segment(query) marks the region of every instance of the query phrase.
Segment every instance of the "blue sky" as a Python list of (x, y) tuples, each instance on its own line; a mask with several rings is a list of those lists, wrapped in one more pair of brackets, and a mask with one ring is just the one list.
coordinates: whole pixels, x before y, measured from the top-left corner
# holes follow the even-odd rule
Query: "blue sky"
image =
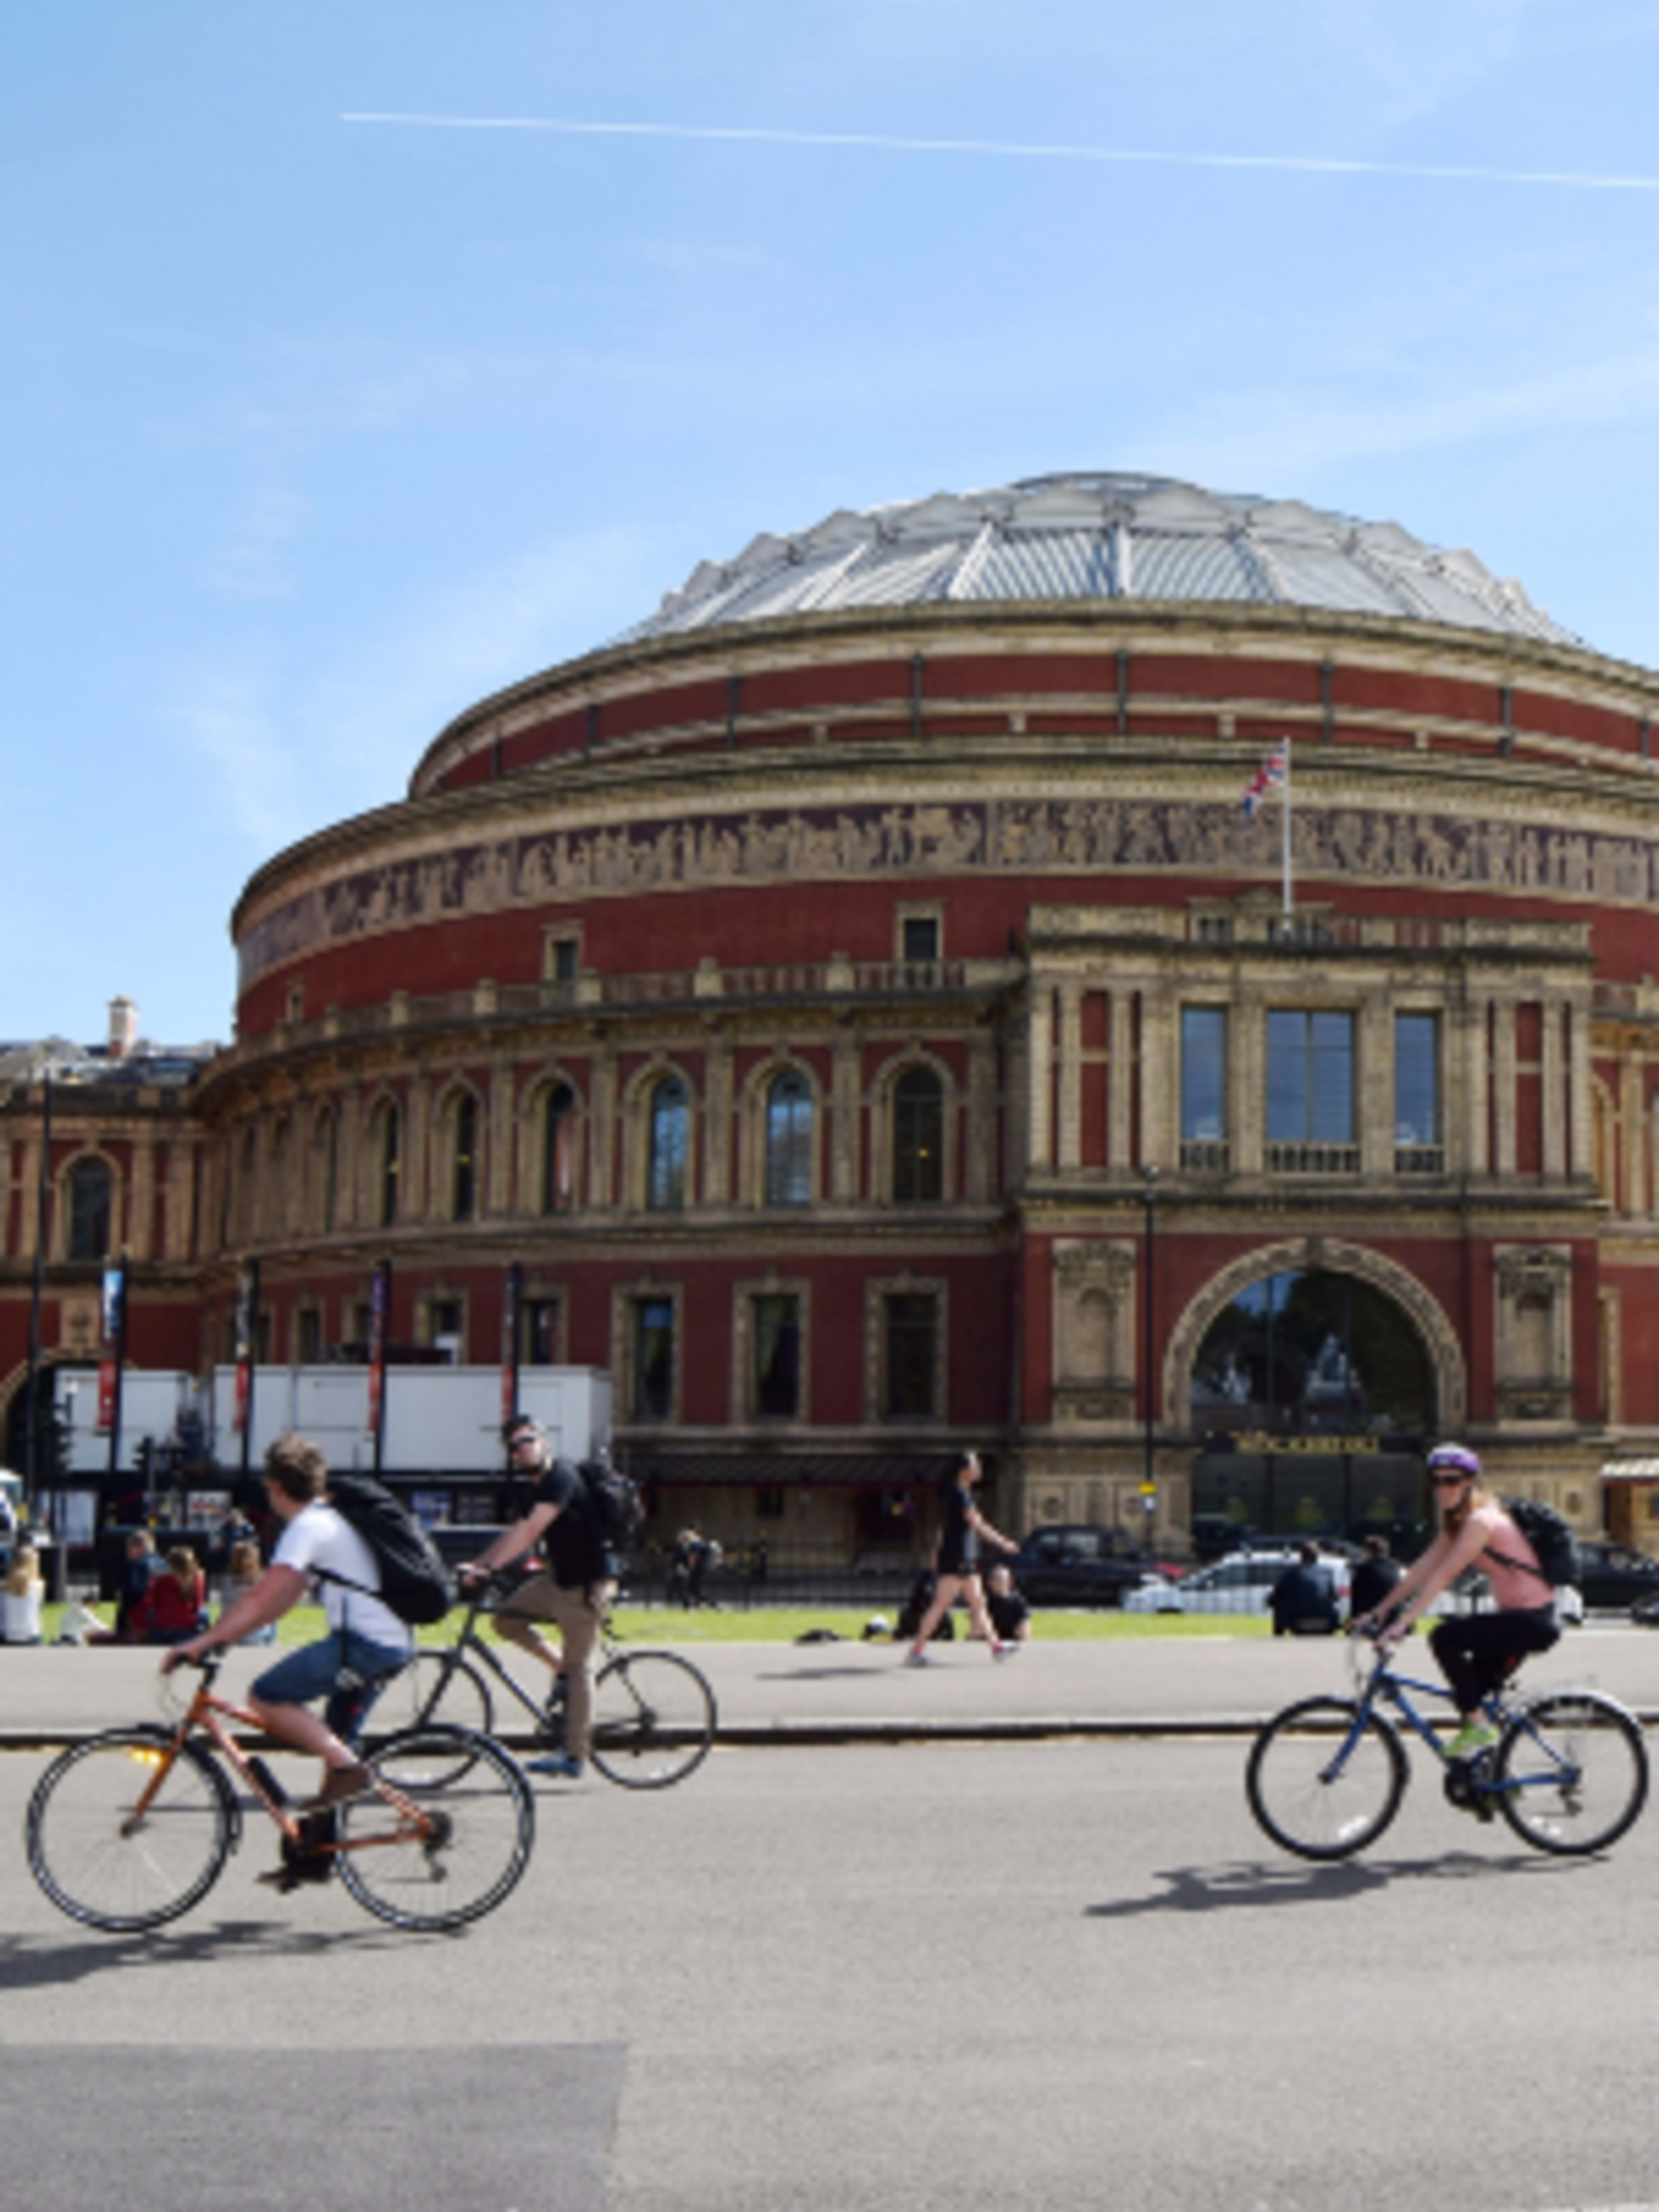
[[(1659, 666), (1649, 530), (1659, 507), (1659, 15), (1623, 0), (792, 0), (791, 6), (647, 0), (52, 0), (0, 23), (0, 344), (6, 364), (0, 779), (8, 867), (0, 937), (0, 1037), (101, 1036), (109, 997), (135, 997), (147, 1035), (174, 1043), (230, 1034), (229, 908), (260, 861), (312, 830), (398, 797), (428, 739), (479, 696), (613, 636), (708, 556), (852, 507), (1072, 467), (1143, 470), (1342, 509), (1477, 555), (1602, 651)], [(833, 136), (1262, 159), (1244, 168), (804, 143)], [(349, 122), (361, 113), (668, 126), (654, 137)], [(1517, 173), (1635, 179), (1621, 190), (1496, 181)], [(1273, 166), (1311, 159), (1371, 165), (1349, 173)]]

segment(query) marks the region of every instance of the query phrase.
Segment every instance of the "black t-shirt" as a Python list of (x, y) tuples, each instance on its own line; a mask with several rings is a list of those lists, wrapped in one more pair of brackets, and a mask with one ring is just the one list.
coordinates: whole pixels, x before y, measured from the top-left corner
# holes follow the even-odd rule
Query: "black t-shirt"
[(941, 1487), (941, 1532), (938, 1559), (939, 1572), (957, 1574), (970, 1571), (977, 1566), (979, 1557), (979, 1535), (968, 1517), (973, 1503), (969, 1487), (952, 1480)]
[(565, 1588), (581, 1588), (599, 1580), (614, 1578), (617, 1568), (603, 1541), (586, 1484), (571, 1463), (556, 1458), (544, 1470), (533, 1493), (532, 1506), (550, 1504), (557, 1510), (543, 1539), (554, 1582)]
[(986, 1595), (987, 1607), (998, 1637), (1005, 1640), (1015, 1639), (1021, 1627), (1030, 1619), (1030, 1607), (1025, 1599), (1016, 1589), (1003, 1593), (988, 1589)]

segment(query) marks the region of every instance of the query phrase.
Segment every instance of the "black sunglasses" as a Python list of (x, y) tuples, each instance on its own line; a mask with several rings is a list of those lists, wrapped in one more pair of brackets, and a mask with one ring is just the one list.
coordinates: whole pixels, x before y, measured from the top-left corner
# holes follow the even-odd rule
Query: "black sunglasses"
[(1445, 1473), (1436, 1473), (1431, 1475), (1431, 1486), (1437, 1487), (1447, 1487), (1458, 1486), (1474, 1480), (1473, 1475), (1468, 1471), (1455, 1471)]

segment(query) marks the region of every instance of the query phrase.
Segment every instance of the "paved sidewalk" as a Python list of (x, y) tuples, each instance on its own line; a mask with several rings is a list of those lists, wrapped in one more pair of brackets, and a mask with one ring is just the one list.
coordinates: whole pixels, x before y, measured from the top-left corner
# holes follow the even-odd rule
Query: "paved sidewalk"
[[(1350, 1648), (1340, 1640), (1164, 1637), (1096, 1642), (1044, 1642), (1039, 1615), (1036, 1639), (1000, 1664), (982, 1647), (960, 1641), (939, 1646), (927, 1668), (906, 1667), (900, 1646), (848, 1642), (805, 1644), (688, 1644), (682, 1647), (714, 1683), (720, 1711), (720, 1740), (735, 1744), (1242, 1732), (1296, 1697), (1348, 1691)], [(0, 1750), (61, 1742), (103, 1726), (161, 1717), (159, 1653), (142, 1649), (0, 1648)], [(1525, 1676), (1529, 1685), (1592, 1684), (1622, 1699), (1650, 1723), (1659, 1720), (1659, 1633), (1622, 1624), (1573, 1631)], [(227, 1695), (238, 1696), (270, 1657), (264, 1650), (236, 1650), (220, 1679)], [(1432, 1659), (1419, 1642), (1408, 1670), (1434, 1679)]]

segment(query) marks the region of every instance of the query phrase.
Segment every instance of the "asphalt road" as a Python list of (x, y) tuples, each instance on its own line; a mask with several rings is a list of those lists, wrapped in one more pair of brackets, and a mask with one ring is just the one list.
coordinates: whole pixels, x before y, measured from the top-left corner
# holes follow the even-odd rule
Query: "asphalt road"
[[(1242, 1795), (1243, 1742), (1219, 1734), (1166, 1738), (722, 1747), (683, 1790), (645, 1797), (592, 1783), (543, 1791), (536, 1864), (501, 1911), (459, 1937), (413, 1938), (379, 1926), (333, 1890), (277, 1899), (252, 1882), (270, 1849), (254, 1831), (216, 1893), (173, 1933), (131, 1941), (81, 1931), (35, 1892), (16, 1844), (0, 1852), (0, 2154), (32, 2212), (117, 2200), (146, 2212), (327, 2205), (330, 2212), (830, 2212), (1131, 2206), (1142, 2212), (1376, 2212), (1440, 2203), (1474, 2212), (1659, 2207), (1659, 2148), (1650, 2110), (1657, 1830), (1650, 1814), (1605, 1862), (1550, 1862), (1445, 1806), (1422, 1755), (1398, 1826), (1357, 1865), (1321, 1870), (1284, 1857), (1254, 1828)], [(0, 1757), (0, 1837), (16, 1838), (40, 1754)], [(1012, 1676), (982, 1662), (988, 1697)]]

